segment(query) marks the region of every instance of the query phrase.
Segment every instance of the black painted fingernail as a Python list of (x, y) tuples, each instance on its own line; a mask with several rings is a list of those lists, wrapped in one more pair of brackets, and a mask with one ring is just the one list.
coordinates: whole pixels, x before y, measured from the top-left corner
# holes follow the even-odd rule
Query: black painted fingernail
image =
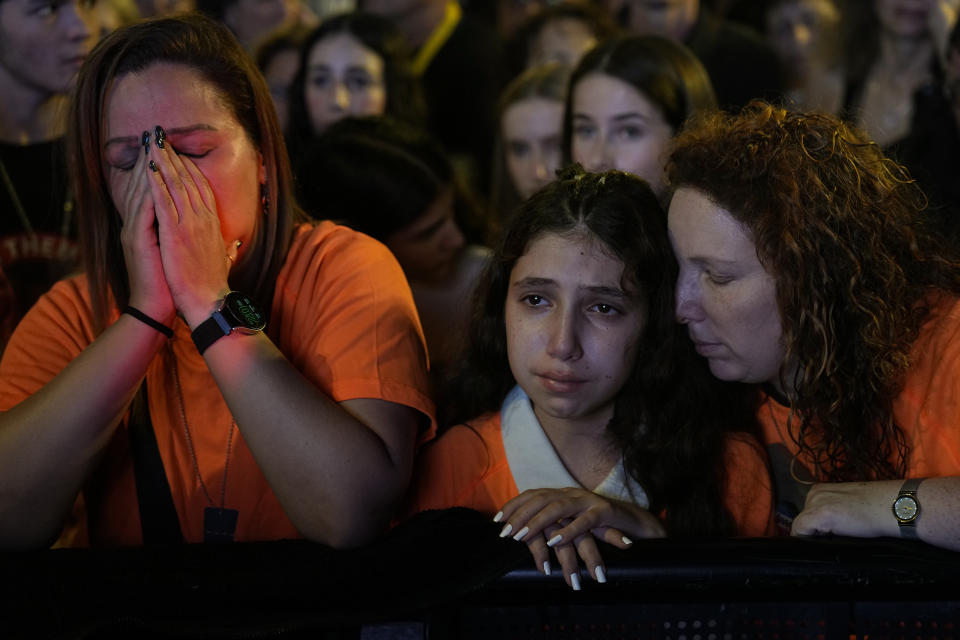
[(165, 132), (162, 127), (158, 125), (155, 128), (155, 140), (158, 148), (163, 149), (165, 148), (164, 144), (165, 142), (166, 136)]
[(150, 160), (149, 163), (149, 168), (154, 172), (158, 172), (158, 167), (155, 162), (156, 161)]
[(145, 150), (145, 155), (149, 155), (150, 134), (148, 131), (144, 131), (142, 135), (142, 144)]

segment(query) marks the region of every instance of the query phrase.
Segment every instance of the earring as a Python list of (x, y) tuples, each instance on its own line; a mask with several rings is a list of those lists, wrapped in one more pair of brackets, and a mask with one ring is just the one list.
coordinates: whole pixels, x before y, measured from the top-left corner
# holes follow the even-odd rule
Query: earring
[(263, 183), (261, 190), (261, 200), (262, 214), (266, 217), (269, 213), (270, 208), (269, 193), (268, 187), (266, 183)]

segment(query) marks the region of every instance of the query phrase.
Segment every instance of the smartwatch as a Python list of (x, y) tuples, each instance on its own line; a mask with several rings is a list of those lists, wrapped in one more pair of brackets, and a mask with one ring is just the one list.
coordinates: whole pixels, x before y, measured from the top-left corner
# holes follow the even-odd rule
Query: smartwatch
[(892, 505), (893, 514), (897, 520), (901, 537), (917, 539), (916, 521), (920, 514), (921, 509), (917, 494), (918, 487), (924, 478), (906, 479)]
[(191, 336), (198, 350), (201, 355), (216, 341), (234, 331), (245, 334), (254, 334), (263, 330), (265, 326), (265, 321), (264, 317), (247, 296), (235, 291), (227, 292), (225, 297), (218, 301), (217, 308), (208, 319), (201, 323), (192, 331)]

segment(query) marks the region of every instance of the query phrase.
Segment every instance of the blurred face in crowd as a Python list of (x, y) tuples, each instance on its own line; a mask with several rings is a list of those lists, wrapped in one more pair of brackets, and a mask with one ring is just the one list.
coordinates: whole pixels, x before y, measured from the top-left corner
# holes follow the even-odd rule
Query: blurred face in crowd
[(596, 38), (589, 26), (581, 20), (573, 18), (562, 18), (547, 22), (540, 31), (533, 39), (526, 67), (532, 67), (553, 62), (561, 63), (572, 68), (576, 66), (582, 56), (597, 43)]
[(678, 41), (683, 42), (699, 16), (700, 0), (626, 0), (630, 30), (638, 34), (651, 34), (660, 35)]
[(456, 265), (456, 261), (465, 243), (464, 237), (454, 218), (454, 192), (451, 186), (444, 189), (423, 215), (412, 223), (387, 237), (384, 242), (397, 259), (408, 279), (412, 281), (429, 282), (441, 281), (452, 273)]
[(246, 48), (251, 49), (262, 38), (275, 29), (283, 25), (295, 15), (295, 4), (298, 0), (235, 0), (226, 6), (223, 19), (225, 24), (234, 32), (238, 39)]
[(573, 88), (571, 154), (574, 161), (580, 163), (589, 171), (601, 171), (615, 169), (631, 173), (646, 180), (657, 195), (661, 197), (665, 189), (663, 171), (666, 155), (674, 132), (657, 107), (644, 95), (631, 85), (615, 77), (601, 73), (591, 73), (582, 77)]
[(271, 94), (282, 130), (286, 131), (289, 119), (289, 90), (293, 82), (299, 67), (299, 53), (296, 47), (279, 50), (272, 56), (263, 71), (264, 76)]
[(882, 31), (897, 37), (920, 39), (926, 39), (930, 37), (929, 19), (934, 0), (874, 0), (876, 13)]
[[(99, 17), (94, 0), (1, 0), (0, 5), (0, 86), (7, 91), (15, 87), (24, 88), (45, 95), (64, 93), (69, 90), (84, 59), (96, 43), (99, 36)], [(10, 99), (9, 93), (0, 99)]]
[(824, 50), (826, 44), (824, 38), (828, 37), (828, 31), (834, 27), (839, 19), (839, 15), (832, 0), (785, 0), (778, 3), (768, 11), (766, 23), (769, 41), (786, 67), (800, 71), (817, 55)]
[(386, 107), (386, 91), (384, 75), (384, 62), (378, 54), (347, 33), (336, 33), (317, 42), (309, 54), (307, 61), (305, 96), (312, 127), (315, 134), (319, 134), (332, 124), (347, 116), (368, 116), (383, 115)]
[(521, 24), (541, 11), (547, 6), (546, 0), (497, 0), (497, 24), (500, 34), (506, 37), (511, 36)]
[(676, 318), (686, 326), (698, 353), (707, 359), (712, 373), (721, 380), (751, 383), (770, 383), (780, 389), (779, 375), (785, 358), (775, 279), (760, 262), (750, 232), (726, 210), (711, 201), (706, 195), (695, 189), (680, 186), (676, 191), (669, 206), (668, 221), (669, 233), (679, 267), (676, 295)]
[(359, 0), (358, 4), (358, 8), (366, 12), (377, 14), (393, 19), (401, 19), (425, 5), (437, 2), (437, 0)]
[(553, 179), (561, 161), (561, 149), (563, 104), (559, 101), (538, 97), (533, 97), (513, 103), (504, 112), (502, 120), (502, 136), (507, 168), (511, 179), (518, 194), (525, 199)]

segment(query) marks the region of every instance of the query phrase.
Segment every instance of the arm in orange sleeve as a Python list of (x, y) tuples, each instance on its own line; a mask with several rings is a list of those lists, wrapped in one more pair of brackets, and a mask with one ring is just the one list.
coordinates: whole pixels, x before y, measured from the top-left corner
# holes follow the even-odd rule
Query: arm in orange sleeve
[(477, 510), (492, 517), (504, 500), (500, 499), (505, 495), (515, 495), (517, 491), (504, 456), (498, 455), (497, 448), (489, 446), (479, 432), (466, 425), (458, 425), (451, 428), (435, 441), (427, 445), (418, 455), (412, 488), (404, 512), (404, 518), (421, 511), (454, 507), (465, 507)]

